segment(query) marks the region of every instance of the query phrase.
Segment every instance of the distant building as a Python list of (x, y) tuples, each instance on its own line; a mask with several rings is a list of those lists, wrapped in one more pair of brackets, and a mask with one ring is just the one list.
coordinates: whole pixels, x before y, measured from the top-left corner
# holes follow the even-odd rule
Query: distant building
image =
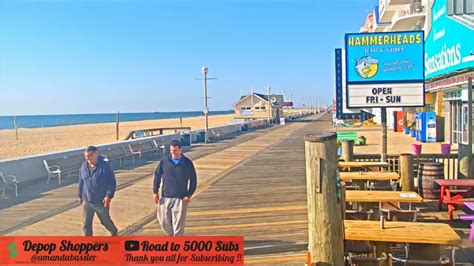
[(256, 93), (252, 93), (241, 97), (237, 102), (233, 104), (235, 114), (234, 119), (252, 120), (259, 119), (268, 119), (270, 115), (273, 120), (279, 120), (279, 118), (283, 116), (282, 108), (284, 103), (283, 95), (270, 95), (270, 101), (267, 95)]

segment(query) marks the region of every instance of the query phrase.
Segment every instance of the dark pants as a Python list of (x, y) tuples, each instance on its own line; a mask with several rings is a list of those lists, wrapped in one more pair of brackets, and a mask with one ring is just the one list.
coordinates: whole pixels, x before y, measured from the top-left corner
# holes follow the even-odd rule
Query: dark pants
[(84, 236), (93, 236), (93, 222), (94, 214), (96, 213), (102, 225), (109, 231), (112, 236), (117, 236), (118, 231), (116, 227), (110, 217), (109, 208), (104, 207), (103, 203), (92, 203), (84, 201), (83, 204), (83, 230)]

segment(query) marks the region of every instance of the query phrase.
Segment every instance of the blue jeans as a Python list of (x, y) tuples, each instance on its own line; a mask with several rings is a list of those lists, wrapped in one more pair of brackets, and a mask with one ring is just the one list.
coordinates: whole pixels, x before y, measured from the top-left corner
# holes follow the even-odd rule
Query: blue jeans
[(109, 231), (112, 236), (117, 236), (119, 231), (111, 219), (109, 212), (109, 208), (107, 208), (101, 203), (92, 203), (84, 201), (82, 205), (83, 207), (83, 230), (84, 236), (93, 236), (93, 222), (94, 214), (97, 214), (102, 225)]

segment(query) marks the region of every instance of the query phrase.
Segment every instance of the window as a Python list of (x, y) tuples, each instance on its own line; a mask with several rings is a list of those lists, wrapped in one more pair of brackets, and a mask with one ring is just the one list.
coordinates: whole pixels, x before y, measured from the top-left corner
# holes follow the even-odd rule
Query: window
[(467, 103), (463, 103), (462, 101), (453, 101), (451, 105), (452, 105), (452, 134), (451, 138), (453, 144), (468, 144), (469, 129), (468, 118), (468, 107)]
[(250, 111), (251, 110), (251, 106), (241, 106), (240, 110), (243, 111)]
[(463, 13), (463, 4), (464, 0), (455, 0), (454, 5), (455, 3), (454, 8), (454, 14), (457, 15), (462, 15)]
[(472, 14), (470, 15), (474, 14), (474, 0), (464, 0), (464, 13), (467, 14)]
[(264, 111), (266, 109), (265, 106), (256, 106), (255, 109), (256, 110), (260, 111)]
[(447, 14), (448, 16), (452, 16), (454, 13), (454, 6), (453, 1), (456, 1), (454, 0), (447, 0)]
[(459, 15), (470, 15), (474, 14), (474, 0), (447, 0), (447, 14), (448, 16)]

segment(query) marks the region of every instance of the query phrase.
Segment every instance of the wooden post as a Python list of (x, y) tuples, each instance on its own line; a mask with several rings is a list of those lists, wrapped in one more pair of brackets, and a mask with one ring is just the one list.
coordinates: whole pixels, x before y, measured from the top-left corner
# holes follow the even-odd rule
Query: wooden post
[(468, 83), (468, 100), (467, 121), (467, 125), (466, 125), (468, 129), (467, 133), (468, 133), (467, 139), (468, 139), (467, 143), (458, 143), (458, 151), (459, 169), (458, 178), (461, 179), (474, 178), (472, 175), (472, 171), (471, 167), (472, 161), (472, 119), (472, 106), (473, 102), (472, 95), (472, 80), (473, 79), (469, 78)]
[(342, 142), (341, 140), (342, 148), (342, 159), (347, 162), (353, 160), (353, 156), (354, 142), (353, 140), (343, 140)]
[(180, 126), (183, 127), (183, 124), (182, 117), (180, 117)]
[(336, 172), (338, 168), (337, 161), (337, 156), (336, 133), (332, 132), (325, 132), (305, 136), (306, 179), (307, 183), (308, 216), (309, 224), (308, 228), (309, 240), (309, 249), (312, 265), (344, 265), (343, 219), (341, 210), (342, 206), (339, 182), (336, 177)]
[(406, 153), (404, 154), (400, 154), (399, 160), (400, 174), (400, 182), (402, 190), (403, 191), (414, 191), (414, 167), (413, 156), (410, 154)]
[(118, 142), (119, 138), (119, 129), (120, 117), (119, 112), (117, 112), (116, 117), (116, 139)]
[(387, 162), (387, 117), (386, 108), (384, 107), (382, 108), (381, 109), (381, 120), (382, 138), (382, 142), (381, 161), (383, 162)]
[(16, 140), (17, 140), (19, 139), (18, 134), (18, 127), (16, 115), (15, 117), (14, 115), (13, 122), (16, 136)]

